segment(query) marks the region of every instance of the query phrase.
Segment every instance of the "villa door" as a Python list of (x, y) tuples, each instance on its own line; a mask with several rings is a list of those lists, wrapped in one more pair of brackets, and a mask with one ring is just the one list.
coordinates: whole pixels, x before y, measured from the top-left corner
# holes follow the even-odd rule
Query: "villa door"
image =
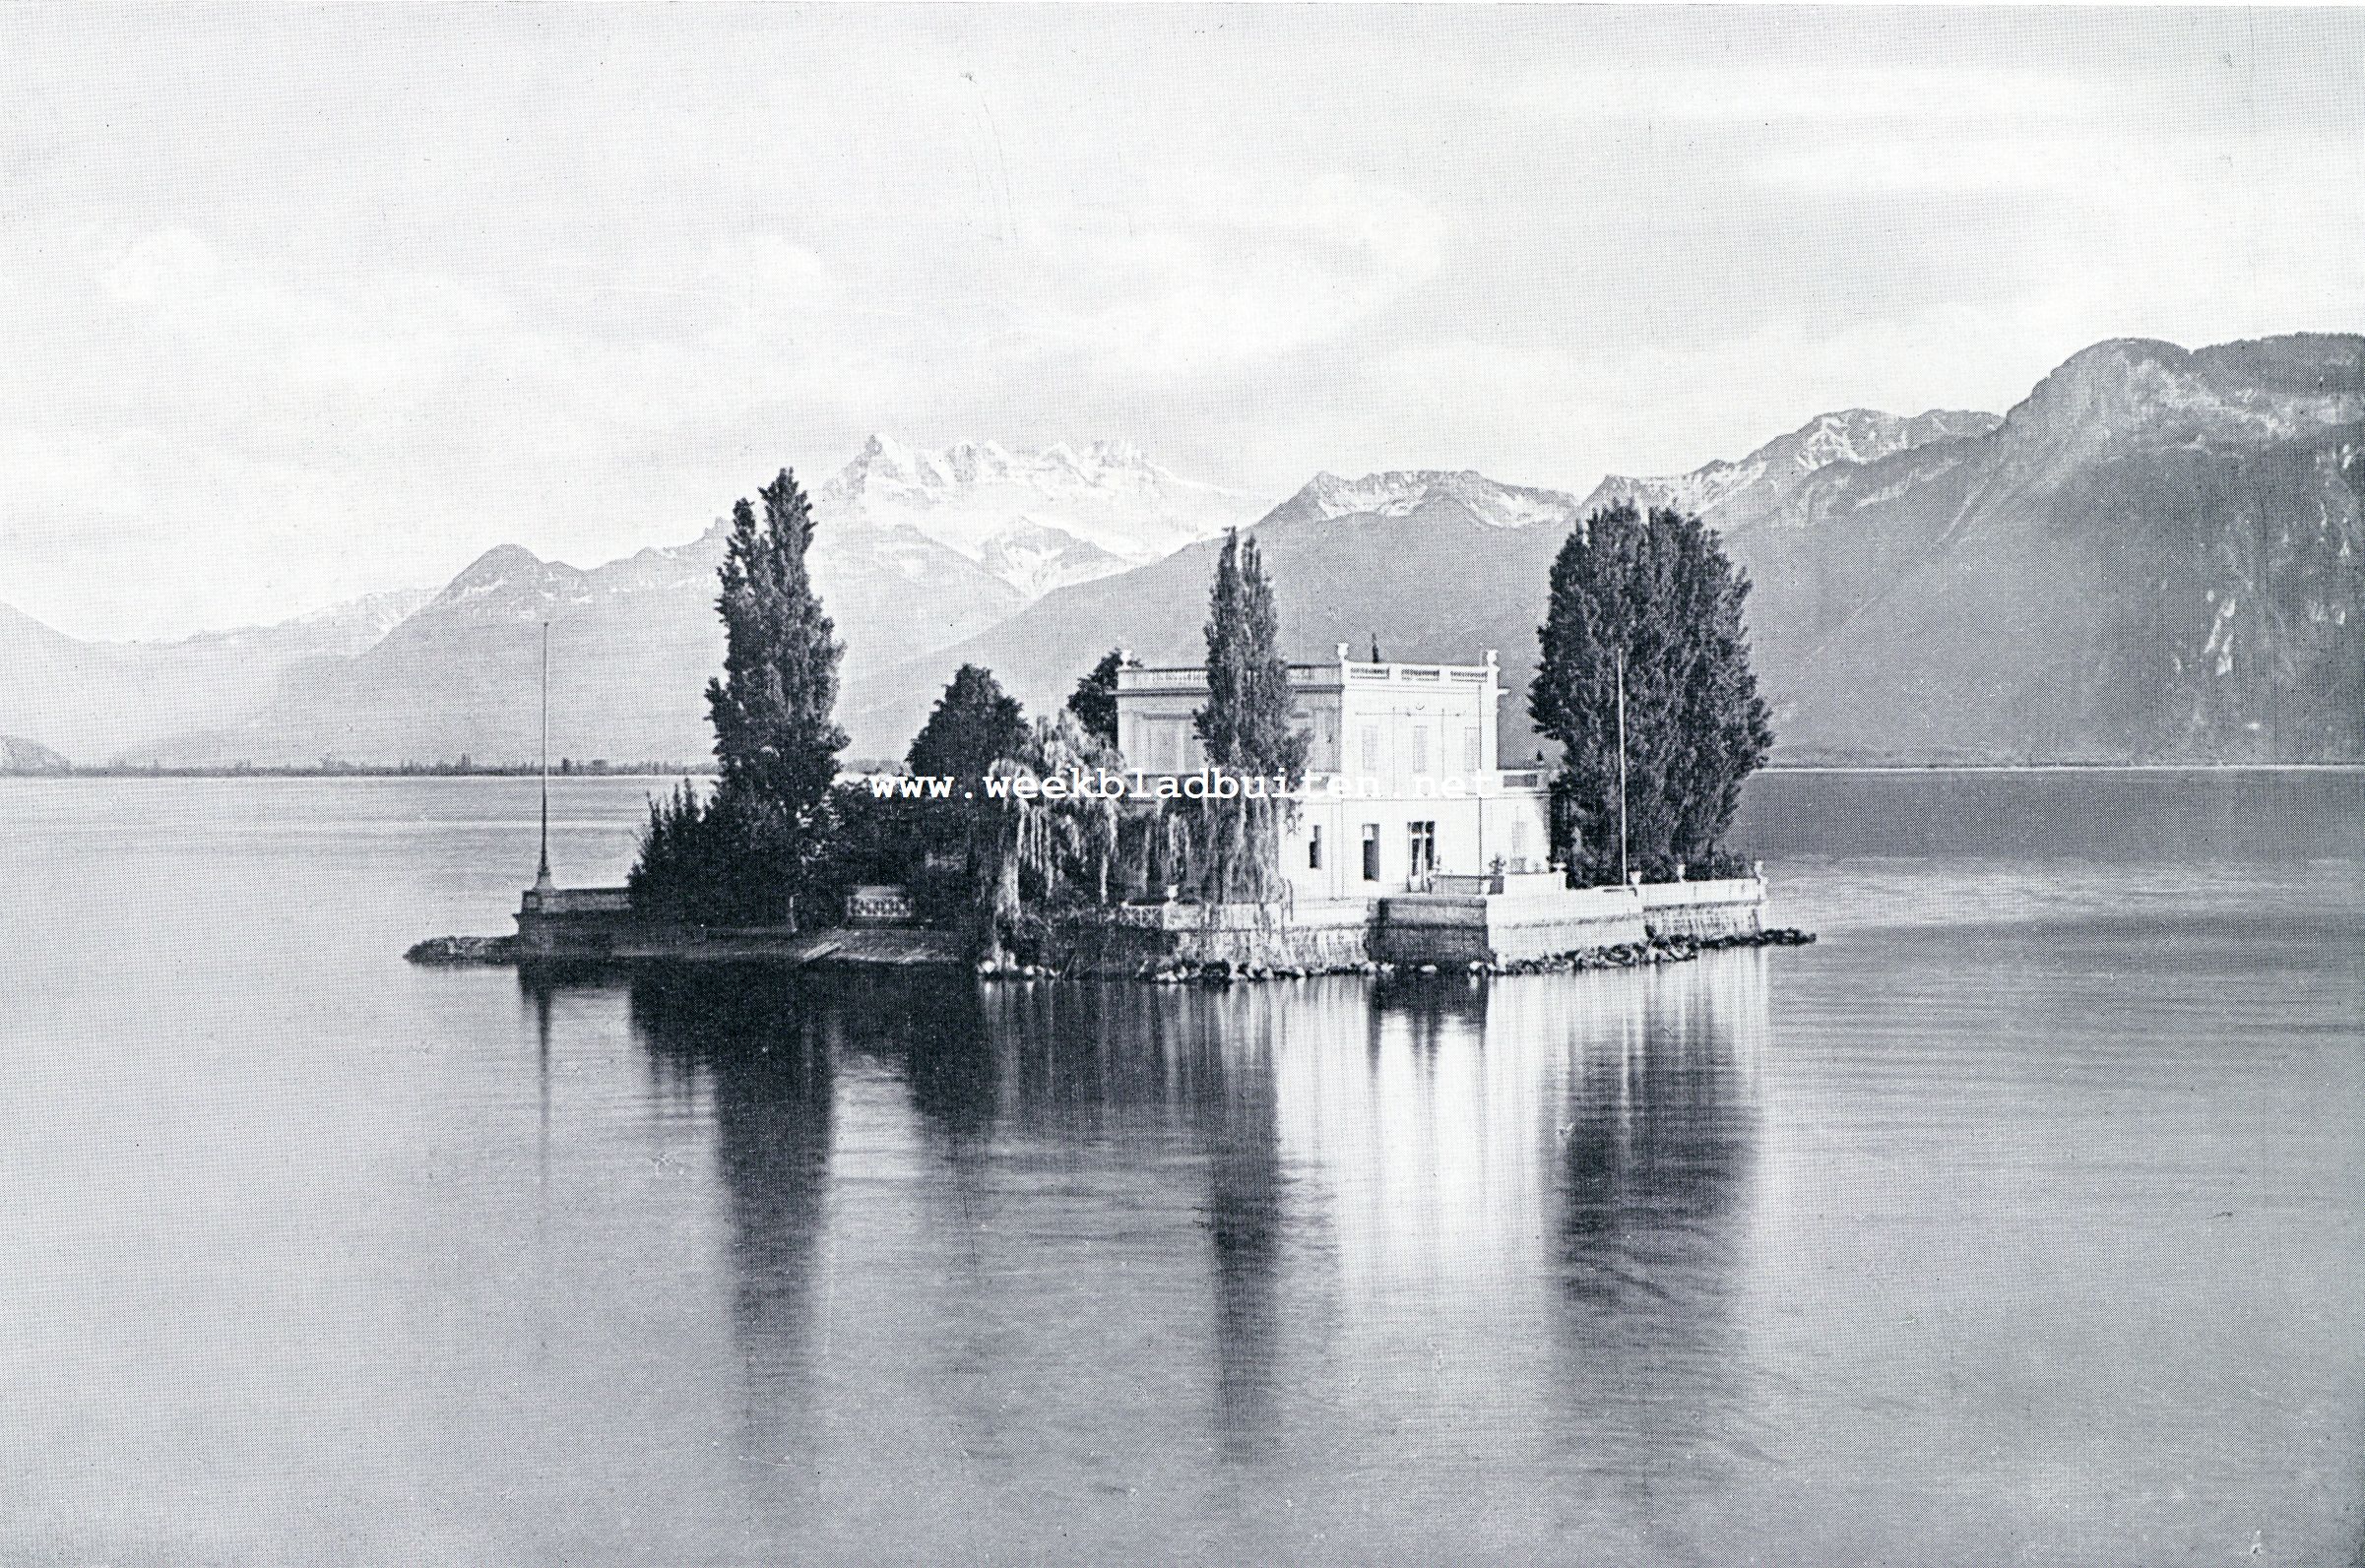
[(1408, 866), (1408, 886), (1419, 888), (1436, 868), (1437, 825), (1433, 819), (1408, 823), (1409, 861)]

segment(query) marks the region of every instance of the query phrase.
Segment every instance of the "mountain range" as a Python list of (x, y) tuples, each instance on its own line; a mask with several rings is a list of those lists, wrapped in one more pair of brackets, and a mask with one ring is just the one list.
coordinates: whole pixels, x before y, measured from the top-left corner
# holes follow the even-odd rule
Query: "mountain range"
[[(1909, 417), (1859, 409), (1820, 416), (1743, 458), (1665, 477), (1606, 479), (1582, 501), (1458, 472), (1317, 477), (1257, 528), (1292, 657), (1314, 659), (1376, 635), (1388, 657), (1466, 659), (1497, 648), (1515, 693), (1504, 714), (1503, 755), (1528, 755), (1537, 745), (1523, 709), (1551, 561), (1574, 521), (1619, 498), (1698, 511), (1755, 585), (1749, 616), (1760, 685), (1773, 709), (1777, 759), (1797, 762), (2365, 761), (2365, 337), (2298, 335), (2194, 350), (2144, 339), (2103, 342), (2069, 359), (2005, 415), (1940, 409)], [(1214, 546), (1202, 543), (1148, 568), (1059, 592), (966, 641), (847, 690), (850, 727), (878, 744), (912, 731), (943, 678), (963, 659), (988, 664), (1032, 707), (1052, 703), (1109, 646), (1154, 660), (1194, 661)]]
[(906, 529), (971, 561), (1028, 596), (1155, 561), (1189, 543), (1253, 521), (1265, 504), (1245, 494), (1178, 476), (1127, 443), (1097, 442), (1079, 451), (1063, 443), (1013, 452), (993, 442), (961, 442), (936, 453), (917, 452), (875, 433), (850, 463), (813, 494), (817, 518), (885, 530)]
[(1651, 478), (1605, 476), (1577, 510), (1584, 515), (1624, 500), (1642, 508), (1665, 507), (1715, 518), (1720, 531), (1727, 533), (1756, 522), (1784, 519), (1784, 507), (1813, 473), (1838, 463), (1860, 467), (1932, 442), (1990, 433), (2003, 421), (1997, 414), (1962, 410), (1933, 410), (1909, 419), (1862, 408), (1822, 414), (1765, 444), (1737, 462), (1713, 461), (1686, 474)]
[[(77, 758), (186, 763), (521, 759), (538, 747), (540, 628), (551, 624), (553, 732), (573, 755), (618, 760), (696, 760), (711, 749), (702, 693), (724, 651), (713, 603), (728, 525), (719, 519), (696, 539), (583, 570), (511, 544), (488, 550), (438, 592), (361, 602), (285, 625), (158, 645), (82, 643), (0, 608), (0, 658), (19, 651), (33, 678), (0, 688), (0, 729), (43, 741)], [(1257, 516), (1262, 501), (1176, 476), (1127, 445), (1023, 451), (978, 442), (924, 454), (881, 434), (812, 494), (817, 523), (809, 568), (848, 649), (842, 673), (850, 682), (997, 622), (1051, 589), (1109, 575)]]
[[(1683, 475), (1604, 478), (1587, 496), (1501, 483), (1469, 470), (1317, 475), (1277, 506), (1173, 474), (1127, 445), (1013, 451), (986, 442), (920, 453), (881, 435), (816, 489), (812, 573), (847, 646), (840, 712), (857, 756), (897, 756), (957, 664), (981, 661), (1039, 712), (1114, 645), (1157, 660), (1195, 660), (1217, 534), (1254, 520), (1294, 658), (1377, 639), (1388, 657), (1470, 659), (1492, 646), (1506, 665), (1505, 756), (1531, 751), (1523, 701), (1551, 558), (1585, 516), (1619, 498), (1697, 511), (1756, 584), (1749, 613), (1760, 684), (1774, 707), (1778, 759), (1848, 761), (2365, 761), (2365, 337), (2299, 335), (2190, 350), (2160, 342), (2115, 339), (2075, 354), (2006, 413), (1838, 411)], [(29, 677), (0, 685), (0, 729), (85, 760), (271, 761), (523, 758), (534, 750), (539, 627), (551, 622), (555, 744), (573, 757), (693, 759), (709, 747), (701, 692), (722, 652), (713, 606), (720, 524), (693, 541), (585, 570), (497, 547), (431, 596), (387, 596), (287, 625), (146, 646), (79, 643), (0, 608), (0, 658)]]
[(272, 701), (284, 676), (307, 664), (333, 665), (366, 652), (433, 596), (432, 589), (379, 593), (272, 626), (207, 632), (174, 641), (110, 643), (79, 641), (0, 603), (0, 731), (43, 744), (80, 762), (100, 761), (184, 729), (234, 723)]

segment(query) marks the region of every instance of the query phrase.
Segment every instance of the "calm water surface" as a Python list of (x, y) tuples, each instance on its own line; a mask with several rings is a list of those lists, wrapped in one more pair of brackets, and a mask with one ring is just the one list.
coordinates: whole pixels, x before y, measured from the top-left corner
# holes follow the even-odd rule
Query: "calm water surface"
[[(415, 972), (398, 955), (422, 933), (500, 929), (533, 860), (531, 781), (0, 781), (0, 1562), (313, 1564), (936, 1563), (2351, 1564), (2365, 1521), (2365, 783), (2354, 775), (1781, 776), (1754, 784), (1741, 836), (1769, 853), (1783, 921), (1821, 929), (1817, 948), (1719, 955), (1653, 973), (1200, 989), (787, 981), (743, 976), (534, 990), (509, 973)], [(562, 781), (555, 856), (571, 882), (620, 875), (646, 785)]]

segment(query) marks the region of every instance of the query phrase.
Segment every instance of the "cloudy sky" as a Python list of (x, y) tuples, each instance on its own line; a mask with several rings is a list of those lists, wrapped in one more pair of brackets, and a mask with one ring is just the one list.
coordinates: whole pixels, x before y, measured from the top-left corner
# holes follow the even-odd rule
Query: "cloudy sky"
[(379, 588), (435, 583), (503, 540), (583, 564), (684, 538), (784, 463), (818, 480), (877, 428), (918, 443), (1130, 439), (1181, 472), (1279, 497), (1316, 470), (1474, 467), (1503, 480), (1584, 489), (1604, 471), (1668, 471), (1739, 453), (1827, 408), (2007, 407), (2069, 352), (2109, 335), (2186, 342), (2365, 326), (2365, 12), (1580, 9), (293, 9), (79, 10), (60, 5), (0, 13), (0, 598), (78, 636), (142, 637), (279, 618)]

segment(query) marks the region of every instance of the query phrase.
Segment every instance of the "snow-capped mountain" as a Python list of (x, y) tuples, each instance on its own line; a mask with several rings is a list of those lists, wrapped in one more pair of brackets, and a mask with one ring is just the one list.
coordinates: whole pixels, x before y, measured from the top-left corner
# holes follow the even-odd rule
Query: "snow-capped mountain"
[(1324, 470), (1267, 516), (1265, 524), (1359, 516), (1400, 518), (1440, 506), (1455, 508), (1487, 527), (1512, 529), (1542, 524), (1566, 528), (1580, 517), (1575, 499), (1565, 492), (1500, 483), (1474, 470), (1390, 470), (1348, 479)]
[[(1292, 658), (1380, 636), (1391, 658), (1459, 659), (1495, 647), (1514, 690), (1527, 679), (1553, 557), (1590, 507), (1652, 484), (1654, 502), (1697, 507), (1754, 582), (1747, 622), (1785, 756), (1806, 760), (2357, 761), (2365, 749), (2365, 337), (2303, 335), (2196, 349), (2133, 340), (2099, 344), (2064, 362), (2006, 416), (1940, 412), (1909, 419), (1856, 410), (1820, 417), (1741, 458), (1662, 480), (1609, 480), (1584, 502), (1461, 471), (1317, 476), (1256, 524)], [(541, 622), (551, 623), (553, 743), (559, 756), (688, 759), (708, 749), (702, 690), (723, 653), (713, 603), (723, 531), (583, 571), (509, 545), (489, 551), (382, 638), (386, 604), (363, 603), (285, 626), (156, 645), (84, 644), (0, 607), (1, 729), (76, 756), (220, 760), (527, 758), (536, 744)], [(1099, 656), (1120, 645), (1159, 660), (1196, 658), (1216, 544), (1206, 538), (1133, 569), (1103, 538), (1145, 549), (1143, 520), (1189, 518), (1176, 498), (1209, 493), (1113, 447), (1022, 454), (971, 443), (923, 457), (882, 441), (825, 489), (811, 571), (846, 649), (839, 713), (860, 759), (899, 753), (957, 664), (983, 662), (1038, 713), (1052, 710)], [(1516, 701), (1504, 705), (1506, 756), (1532, 748)]]
[[(146, 749), (168, 760), (304, 759), (328, 755), (373, 761), (424, 757), (526, 758), (536, 749), (541, 627), (551, 627), (553, 743), (561, 755), (632, 759), (700, 757), (711, 747), (702, 689), (723, 659), (723, 633), (715, 612), (716, 575), (728, 543), (728, 523), (718, 522), (697, 538), (586, 569), (543, 558), (515, 543), (491, 548), (453, 578), (433, 598), (364, 653), (288, 669), (269, 700), (231, 724), (173, 735)], [(912, 531), (840, 518), (817, 527), (807, 564), (846, 650), (844, 673), (859, 681), (873, 662), (898, 659), (983, 628), (1025, 605), (1027, 598), (980, 566)]]
[(1178, 476), (1127, 443), (1096, 442), (1080, 451), (1062, 442), (1037, 450), (1012, 450), (993, 442), (964, 441), (933, 453), (916, 450), (886, 435), (873, 434), (842, 470), (814, 491), (815, 512), (824, 519), (853, 521), (885, 532), (908, 531), (977, 563), (1030, 596), (1163, 558), (1187, 544), (1254, 520), (1266, 504), (1256, 497)]
[[(1947, 411), (1911, 419), (1853, 411), (1818, 418), (1744, 457), (1666, 481), (1612, 480), (1564, 519), (1653, 482), (1659, 503), (1697, 506), (1755, 584), (1746, 616), (1783, 755), (1804, 760), (2360, 761), (2365, 744), (2365, 338), (2323, 334), (2187, 349), (2141, 341), (2099, 344), (2067, 361), (2004, 418)], [(1374, 631), (1392, 658), (1460, 659), (1494, 647), (1515, 691), (1532, 672), (1551, 568), (1566, 528), (1502, 527), (1489, 503), (1509, 489), (1471, 475), (1386, 474), (1353, 482), (1323, 474), (1256, 526), (1290, 656), (1318, 659)], [(848, 683), (844, 722), (885, 736), (909, 734), (959, 662), (985, 663), (1030, 707), (1054, 705), (1106, 649), (1124, 645), (1154, 662), (1196, 659), (1213, 547), (1201, 544), (1155, 565), (1063, 592), (874, 683)], [(1528, 755), (1523, 702), (1504, 704), (1503, 754)]]
[(1716, 460), (1687, 473), (1661, 476), (1607, 475), (1581, 505), (1584, 514), (1625, 499), (1644, 508), (1667, 507), (1698, 515), (1728, 533), (1752, 523), (1787, 516), (1786, 505), (1807, 477), (1835, 464), (1864, 465), (1936, 442), (1984, 435), (2002, 423), (1998, 415), (1979, 411), (1936, 409), (1911, 417), (1872, 409), (1853, 408), (1822, 414), (1736, 461)]
[(1048, 527), (1022, 517), (988, 537), (977, 563), (1032, 599), (1059, 588), (1128, 571), (1134, 564), (1059, 529)]

